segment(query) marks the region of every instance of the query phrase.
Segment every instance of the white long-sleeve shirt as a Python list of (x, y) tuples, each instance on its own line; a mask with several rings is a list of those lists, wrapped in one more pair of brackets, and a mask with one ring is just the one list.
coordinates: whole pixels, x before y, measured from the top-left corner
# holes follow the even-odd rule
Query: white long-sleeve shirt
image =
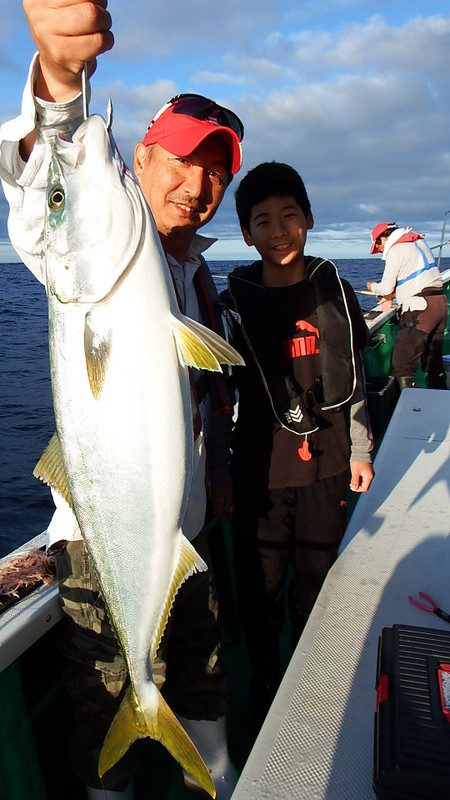
[[(65, 103), (52, 103), (41, 100), (33, 96), (37, 59), (36, 55), (31, 64), (22, 99), (22, 109), (19, 116), (3, 124), (0, 128), (0, 176), (10, 208), (8, 230), (11, 242), (23, 262), (41, 283), (45, 284), (44, 217), (48, 166), (51, 156), (49, 142), (56, 134), (71, 136), (83, 120), (82, 98), (80, 94)], [(168, 259), (177, 289), (183, 312), (195, 319), (199, 319), (198, 303), (193, 281), (194, 275), (200, 264), (200, 254), (216, 240), (196, 235), (193, 240), (185, 264), (179, 264), (172, 256)], [(205, 471), (205, 450), (202, 432), (195, 441), (194, 454), (194, 475), (188, 506), (183, 523), (183, 533), (191, 541), (203, 528), (206, 506)], [(75, 516), (66, 501), (57, 492), (52, 491), (56, 509), (48, 528), (49, 545), (61, 539), (71, 540), (80, 539), (81, 535)], [(36, 143), (28, 161), (24, 162), (19, 153), (20, 141), (36, 129)]]
[(383, 296), (388, 295), (395, 291), (398, 304), (402, 306), (402, 311), (415, 310), (422, 310), (426, 308), (426, 298), (416, 296), (426, 287), (442, 288), (442, 282), (439, 271), (433, 255), (424, 239), (418, 239), (412, 242), (398, 242), (398, 239), (406, 233), (406, 229), (401, 228), (394, 231), (386, 241), (382, 257), (386, 261), (384, 271), (381, 281), (372, 283), (371, 288), (374, 293)]

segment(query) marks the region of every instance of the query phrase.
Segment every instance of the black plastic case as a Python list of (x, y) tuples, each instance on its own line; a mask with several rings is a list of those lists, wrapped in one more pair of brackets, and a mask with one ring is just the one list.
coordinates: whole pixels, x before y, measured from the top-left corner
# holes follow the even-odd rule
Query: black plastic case
[(450, 800), (450, 632), (411, 626), (395, 625), (391, 628), (384, 628), (379, 641), (377, 675), (377, 706), (375, 716), (373, 789), (381, 800)]

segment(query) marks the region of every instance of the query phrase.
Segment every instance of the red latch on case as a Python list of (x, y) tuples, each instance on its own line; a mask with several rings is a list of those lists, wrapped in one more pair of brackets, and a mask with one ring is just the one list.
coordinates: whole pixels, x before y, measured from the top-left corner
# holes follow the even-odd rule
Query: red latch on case
[(376, 688), (377, 696), (376, 694), (377, 705), (377, 709), (381, 702), (386, 702), (389, 698), (389, 678), (388, 674), (381, 674), (379, 678), (378, 684)]
[(437, 671), (441, 705), (442, 712), (447, 722), (450, 722), (450, 664), (446, 663), (440, 663)]

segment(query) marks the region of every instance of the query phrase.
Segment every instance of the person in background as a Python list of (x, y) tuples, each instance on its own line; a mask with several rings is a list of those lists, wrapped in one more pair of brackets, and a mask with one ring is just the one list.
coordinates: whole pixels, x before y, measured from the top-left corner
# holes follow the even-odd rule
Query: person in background
[[(223, 309), (203, 254), (214, 240), (198, 236), (197, 231), (214, 217), (232, 177), (241, 168), (243, 127), (236, 114), (205, 97), (186, 94), (171, 99), (152, 119), (143, 139), (136, 145), (134, 164), (136, 176), (153, 213), (183, 313), (223, 333), (221, 318)], [(97, 56), (113, 46), (110, 16), (103, 1), (68, 4), (63, 0), (28, 0), (23, 4), (38, 53), (31, 65), (20, 116), (0, 128), (0, 174), (10, 207), (9, 237), (24, 262), (41, 282), (45, 281), (45, 246), (43, 238), (43, 211), (50, 151), (48, 141), (57, 134), (71, 135), (83, 120), (80, 75), (86, 61), (92, 75)], [(97, 769), (99, 752), (110, 724), (120, 704), (128, 682), (125, 663), (112, 630), (74, 515), (61, 497), (55, 493), (56, 510), (49, 526), (49, 542), (55, 554), (62, 605), (69, 621), (61, 646), (68, 663), (64, 682), (74, 701), (76, 723), (72, 751), (74, 767), (90, 800), (132, 798), (132, 778), (136, 765), (136, 750), (132, 750), (100, 780)], [(210, 571), (192, 575), (179, 591), (159, 653), (155, 676), (167, 701), (177, 715), (210, 769), (220, 800), (229, 800), (238, 776), (228, 756), (224, 717), (228, 702), (226, 678), (219, 659), (220, 642), (214, 584)], [(232, 408), (223, 378), (199, 373), (192, 381), (195, 405), (201, 408), (194, 421), (196, 440), (193, 485), (182, 530), (203, 558), (210, 564), (204, 527), (207, 481), (214, 512), (232, 511), (232, 493), (228, 467)], [(196, 788), (187, 774), (184, 782), (191, 788)]]
[(393, 373), (401, 389), (414, 386), (416, 370), (420, 366), (427, 376), (427, 387), (435, 389), (447, 389), (446, 378), (442, 357), (442, 343), (447, 320), (448, 309), (442, 281), (436, 261), (422, 234), (414, 232), (411, 228), (400, 227), (395, 223), (381, 222), (374, 227), (371, 234), (371, 254), (382, 253), (385, 266), (381, 281), (367, 281), (367, 288), (376, 294), (391, 299), (395, 295), (400, 308), (400, 330), (396, 339), (393, 355)]
[(284, 163), (263, 162), (246, 174), (235, 193), (236, 207), (244, 241), (258, 250), (260, 261), (234, 269), (229, 276), (227, 289), (222, 295), (234, 321), (232, 341), (244, 357), (245, 367), (232, 368), (232, 378), (238, 397), (238, 409), (232, 442), (232, 469), (235, 508), (233, 520), (234, 561), (239, 610), (251, 661), (253, 706), (257, 723), (263, 720), (280, 681), (279, 635), (284, 623), (284, 596), (290, 568), (292, 573), (288, 593), (293, 650), (335, 557), (345, 528), (347, 491), (367, 492), (373, 477), (370, 453), (373, 443), (367, 416), (361, 350), (367, 343), (368, 330), (351, 286), (340, 277), (332, 261), (304, 254), (308, 232), (314, 224), (309, 198), (300, 174)]

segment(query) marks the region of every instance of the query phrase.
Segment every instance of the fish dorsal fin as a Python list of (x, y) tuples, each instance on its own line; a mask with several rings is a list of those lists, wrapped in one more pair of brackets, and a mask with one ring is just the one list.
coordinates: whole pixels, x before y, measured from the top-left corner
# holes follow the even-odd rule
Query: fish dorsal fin
[(33, 476), (42, 481), (47, 485), (56, 490), (67, 502), (72, 507), (73, 505), (66, 472), (64, 465), (59, 439), (56, 432), (52, 436), (48, 444), (37, 463), (33, 471)]
[(153, 662), (165, 629), (175, 597), (182, 583), (196, 571), (207, 571), (207, 565), (184, 535), (180, 533), (181, 541), (178, 558), (164, 607), (163, 607), (158, 627), (152, 645), (150, 657)]
[(173, 329), (180, 360), (183, 365), (214, 371), (221, 371), (220, 364), (244, 365), (244, 361), (238, 352), (223, 338), (205, 326), (187, 317), (180, 319), (172, 316)]

